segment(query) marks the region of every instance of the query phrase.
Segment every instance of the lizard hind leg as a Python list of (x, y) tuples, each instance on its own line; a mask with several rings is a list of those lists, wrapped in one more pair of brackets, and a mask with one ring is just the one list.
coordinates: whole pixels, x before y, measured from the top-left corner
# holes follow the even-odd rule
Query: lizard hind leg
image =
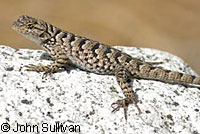
[(142, 57), (141, 61), (142, 59), (142, 63), (143, 62), (150, 65), (159, 65), (165, 63), (161, 61), (162, 62), (149, 62), (145, 61), (144, 57)]
[(121, 99), (113, 103), (112, 102), (111, 108), (112, 106), (113, 110), (112, 112), (115, 112), (118, 111), (122, 106), (124, 110), (124, 114), (126, 121), (127, 119), (127, 109), (129, 104), (134, 104), (138, 110), (140, 115), (141, 111), (137, 104), (136, 98), (136, 94), (135, 93), (132, 89), (131, 82), (131, 76), (128, 70), (122, 68), (118, 70), (115, 75), (117, 79), (117, 81), (121, 88), (125, 97), (124, 99)]

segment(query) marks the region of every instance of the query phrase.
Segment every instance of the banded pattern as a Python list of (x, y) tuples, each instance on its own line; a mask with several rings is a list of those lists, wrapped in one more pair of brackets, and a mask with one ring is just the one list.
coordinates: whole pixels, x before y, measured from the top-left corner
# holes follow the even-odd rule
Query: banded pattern
[(196, 77), (191, 75), (177, 72), (169, 70), (167, 70), (162, 68), (156, 67), (150, 65), (144, 64), (142, 64), (138, 66), (139, 71), (139, 75), (137, 75), (141, 78), (147, 79), (158, 80), (166, 82), (174, 83), (187, 84), (187, 83), (189, 84), (193, 84), (200, 85), (200, 77)]
[(134, 58), (129, 55), (109, 46), (87, 38), (80, 36), (74, 34), (60, 29), (42, 20), (36, 19), (32, 17), (25, 15), (21, 15), (18, 20), (14, 22), (12, 28), (29, 39), (35, 42), (54, 58), (54, 62), (51, 64), (46, 66), (40, 65), (30, 65), (26, 66), (28, 71), (46, 72), (44, 73), (47, 74), (52, 72), (56, 72), (60, 68), (66, 65), (66, 63), (71, 63), (84, 70), (86, 70), (94, 73), (110, 75), (115, 75), (116, 79), (122, 90), (125, 97), (124, 99), (119, 100), (112, 104), (113, 112), (118, 111), (122, 106), (124, 109), (124, 115), (127, 120), (127, 104), (134, 104), (140, 113), (141, 111), (136, 102), (136, 97), (134, 92), (130, 83), (132, 78), (137, 78), (150, 79), (162, 81), (167, 82), (172, 82), (184, 84), (193, 84), (200, 85), (200, 78), (190, 75), (172, 71), (163, 69), (160, 67), (155, 67), (154, 63), (150, 63)]

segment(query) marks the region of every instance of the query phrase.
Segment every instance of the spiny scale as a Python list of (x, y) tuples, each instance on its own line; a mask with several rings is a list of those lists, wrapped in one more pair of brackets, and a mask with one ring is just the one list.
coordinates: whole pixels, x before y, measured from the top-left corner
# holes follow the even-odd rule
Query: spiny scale
[[(28, 71), (35, 71), (48, 73), (55, 72), (60, 68), (66, 65), (66, 63), (71, 63), (80, 68), (94, 73), (109, 75), (115, 75), (118, 83), (120, 86), (125, 96), (125, 98), (116, 102), (112, 104), (113, 112), (118, 111), (122, 107), (124, 108), (125, 118), (127, 119), (126, 111), (127, 109), (127, 105), (133, 103), (137, 108), (141, 112), (136, 102), (135, 94), (130, 83), (130, 79), (137, 78), (150, 79), (162, 81), (167, 82), (171, 82), (185, 84), (193, 84), (200, 85), (200, 78), (191, 75), (185, 74), (163, 69), (160, 67), (155, 67), (154, 63), (150, 63), (134, 58), (129, 55), (109, 46), (87, 38), (80, 36), (78, 36), (66, 31), (64, 31), (41, 20), (37, 19), (31, 17), (26, 15), (21, 15), (17, 21), (15, 21), (12, 28), (29, 39), (34, 41), (49, 53), (49, 55), (53, 57), (55, 61), (51, 64), (47, 66), (39, 65), (28, 65)], [(115, 108), (114, 105), (118, 105)]]

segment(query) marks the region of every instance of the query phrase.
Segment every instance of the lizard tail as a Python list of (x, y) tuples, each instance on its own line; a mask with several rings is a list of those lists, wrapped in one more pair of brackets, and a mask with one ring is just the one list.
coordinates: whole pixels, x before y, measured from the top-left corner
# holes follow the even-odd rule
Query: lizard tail
[(200, 85), (200, 77), (195, 76), (183, 73), (173, 71), (164, 69), (163, 68), (155, 67), (150, 66), (152, 67), (142, 66), (145, 68), (140, 68), (140, 71), (139, 72), (142, 77), (147, 79), (151, 79), (155, 80), (168, 82), (173, 83), (187, 84), (191, 84)]

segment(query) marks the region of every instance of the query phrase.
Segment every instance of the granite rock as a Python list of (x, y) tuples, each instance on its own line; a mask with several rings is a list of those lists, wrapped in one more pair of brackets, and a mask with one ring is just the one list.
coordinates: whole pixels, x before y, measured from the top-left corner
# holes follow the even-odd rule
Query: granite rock
[[(128, 109), (128, 121), (124, 119), (123, 109), (115, 113), (112, 113), (111, 103), (123, 97), (120, 87), (118, 85), (114, 76), (100, 75), (86, 72), (76, 68), (69, 71), (62, 71), (43, 77), (43, 73), (31, 72), (25, 71), (24, 65), (33, 64), (48, 64), (52, 62), (51, 58), (41, 50), (19, 49), (14, 49), (7, 46), (0, 46), (0, 122), (1, 128), (10, 128), (9, 133), (28, 132), (41, 133), (58, 131), (53, 133), (63, 133), (58, 129), (58, 125), (63, 125), (67, 132), (75, 130), (81, 133), (113, 133), (142, 134), (146, 133), (150, 134), (157, 133), (161, 134), (176, 133), (200, 133), (200, 90), (197, 88), (191, 88), (176, 84), (172, 84), (150, 80), (133, 80), (133, 90), (135, 90), (138, 96), (138, 104), (142, 111), (142, 114), (138, 115), (138, 112), (134, 105), (130, 105)], [(164, 68), (176, 71), (183, 72), (190, 74), (197, 75), (184, 61), (177, 57), (168, 53), (152, 49), (128, 47), (115, 47), (137, 58), (143, 58), (147, 61), (163, 61), (164, 63), (160, 65)], [(4, 132), (0, 129), (0, 133)], [(18, 124), (18, 131), (16, 128)]]

